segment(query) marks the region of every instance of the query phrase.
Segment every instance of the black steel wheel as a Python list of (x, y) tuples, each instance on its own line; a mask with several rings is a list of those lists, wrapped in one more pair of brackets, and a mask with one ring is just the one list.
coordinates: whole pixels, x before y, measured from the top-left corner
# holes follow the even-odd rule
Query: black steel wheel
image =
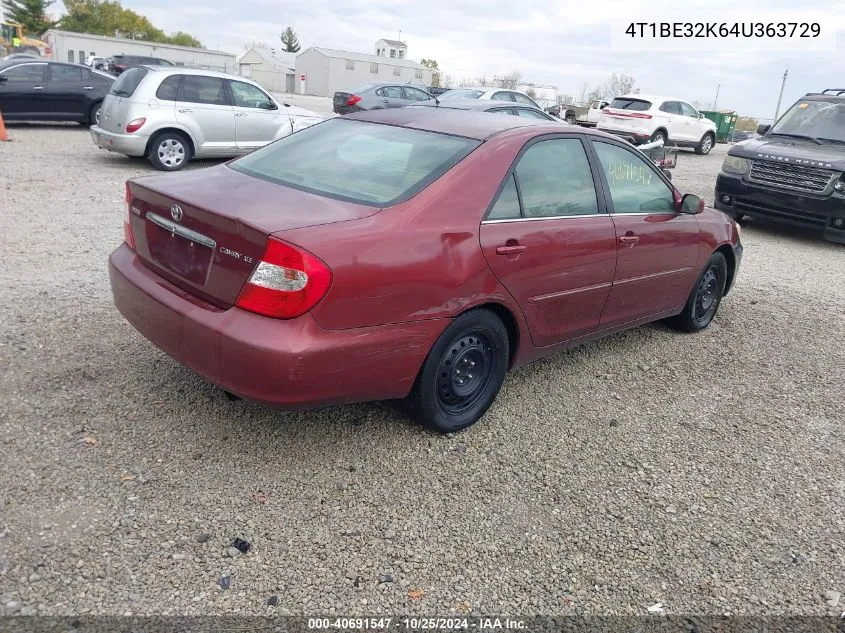
[(723, 297), (727, 278), (727, 263), (724, 255), (717, 251), (711, 257), (695, 284), (689, 296), (683, 311), (678, 315), (669, 320), (672, 325), (684, 331), (691, 332), (699, 331), (708, 327), (714, 318)]
[(456, 318), (436, 341), (423, 365), (413, 389), (407, 400), (411, 414), (429, 429), (444, 433), (464, 429), (479, 420), (491, 405), (502, 385), (509, 361), (509, 342), (507, 330), (499, 318), (489, 310), (477, 309), (463, 314)]

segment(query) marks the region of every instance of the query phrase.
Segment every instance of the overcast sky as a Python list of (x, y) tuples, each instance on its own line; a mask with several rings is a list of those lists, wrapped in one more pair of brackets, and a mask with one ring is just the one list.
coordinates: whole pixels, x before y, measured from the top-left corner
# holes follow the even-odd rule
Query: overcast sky
[(692, 20), (706, 14), (708, 20), (719, 21), (739, 4), (736, 0), (570, 0), (566, 2), (527, 0), (380, 0), (179, 0), (123, 0), (123, 5), (149, 17), (154, 24), (167, 31), (185, 30), (199, 38), (206, 46), (241, 54), (246, 43), (257, 40), (278, 46), (280, 30), (289, 25), (297, 32), (303, 49), (315, 45), (371, 54), (376, 39), (400, 37), (407, 42), (409, 59), (435, 58), (444, 72), (456, 77), (492, 76), (518, 70), (527, 81), (557, 86), (561, 92), (578, 95), (584, 82), (593, 85), (604, 82), (611, 72), (631, 74), (642, 92), (675, 96), (710, 107), (720, 82), (718, 106), (734, 108), (741, 113), (762, 118), (773, 116), (784, 69), (790, 68), (783, 100), (786, 107), (806, 92), (845, 85), (845, 2), (826, 0), (744, 0), (742, 14), (753, 20), (787, 19), (791, 21), (822, 20), (822, 27), (836, 32), (837, 52), (788, 52), (727, 50), (727, 45), (719, 52), (634, 52), (611, 49), (611, 22), (618, 19), (642, 21), (657, 15), (663, 20)]

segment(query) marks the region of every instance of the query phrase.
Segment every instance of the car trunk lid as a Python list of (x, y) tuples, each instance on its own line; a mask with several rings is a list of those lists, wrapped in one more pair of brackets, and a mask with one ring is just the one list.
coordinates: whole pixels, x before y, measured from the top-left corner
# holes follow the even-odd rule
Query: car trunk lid
[(293, 229), (363, 218), (378, 212), (378, 208), (328, 198), (247, 176), (222, 165), (209, 169), (138, 178), (129, 182), (130, 220), (138, 256), (147, 266), (178, 287), (221, 308), (229, 308), (235, 303), (242, 288), (263, 254), (269, 234)]

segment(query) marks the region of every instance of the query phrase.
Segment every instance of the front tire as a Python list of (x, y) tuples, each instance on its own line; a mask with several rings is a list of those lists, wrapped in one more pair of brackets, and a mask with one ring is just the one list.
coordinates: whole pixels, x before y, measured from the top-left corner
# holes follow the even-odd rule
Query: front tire
[(705, 155), (709, 153), (713, 147), (715, 143), (715, 139), (712, 134), (706, 133), (702, 138), (698, 145), (695, 148), (695, 153), (701, 155)]
[(176, 171), (181, 169), (191, 160), (192, 152), (190, 142), (182, 135), (175, 132), (164, 132), (154, 137), (150, 144), (149, 153), (149, 159), (153, 166), (162, 171)]
[(488, 310), (478, 309), (463, 313), (449, 325), (436, 341), (423, 364), (412, 391), (406, 401), (410, 414), (428, 429), (441, 433), (455, 432), (469, 427), (482, 417), (493, 403), (503, 383), (509, 362), (509, 338), (505, 326), (497, 316)]
[(691, 291), (683, 311), (678, 315), (668, 320), (669, 324), (682, 331), (689, 332), (696, 332), (707, 328), (714, 318), (723, 297), (727, 278), (727, 263), (725, 257), (722, 253), (717, 252), (712, 255)]

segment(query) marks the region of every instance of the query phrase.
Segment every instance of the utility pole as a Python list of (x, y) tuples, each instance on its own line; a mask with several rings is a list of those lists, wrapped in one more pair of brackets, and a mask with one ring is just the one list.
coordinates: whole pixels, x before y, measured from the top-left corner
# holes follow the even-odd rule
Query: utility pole
[(714, 99), (713, 105), (712, 107), (713, 111), (716, 111), (716, 107), (718, 99), (721, 83), (717, 84), (717, 88), (716, 95)]
[(782, 97), (785, 85), (786, 80), (788, 76), (788, 69), (786, 69), (783, 76), (782, 83), (778, 100), (774, 118), (773, 125), (777, 121), (781, 104)]

